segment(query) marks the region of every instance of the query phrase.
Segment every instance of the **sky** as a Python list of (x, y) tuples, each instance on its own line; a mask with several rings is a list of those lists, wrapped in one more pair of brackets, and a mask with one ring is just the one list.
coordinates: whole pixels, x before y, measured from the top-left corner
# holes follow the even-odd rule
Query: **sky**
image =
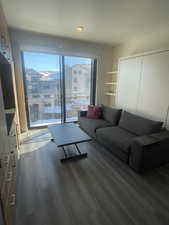
[[(59, 71), (59, 56), (54, 54), (39, 53), (29, 52), (24, 52), (24, 60), (25, 68), (31, 68), (40, 71)], [(89, 64), (91, 63), (91, 59), (87, 58), (75, 57), (65, 56), (65, 64), (73, 65), (76, 64)]]

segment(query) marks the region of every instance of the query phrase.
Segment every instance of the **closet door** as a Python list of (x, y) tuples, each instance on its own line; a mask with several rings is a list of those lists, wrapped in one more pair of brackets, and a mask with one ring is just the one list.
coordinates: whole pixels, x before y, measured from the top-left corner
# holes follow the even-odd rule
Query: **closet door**
[(143, 62), (142, 75), (140, 93), (139, 101), (138, 105), (138, 109), (141, 113), (146, 115), (149, 116), (154, 119), (165, 121), (166, 119), (167, 112), (169, 105), (169, 52), (165, 52), (161, 53), (157, 53), (152, 55), (146, 56), (144, 56)]
[(142, 57), (138, 57), (136, 58), (132, 58), (120, 61), (119, 66), (118, 89), (117, 87), (117, 104), (120, 108), (135, 112), (137, 109), (137, 105), (139, 94), (140, 83), (142, 66)]

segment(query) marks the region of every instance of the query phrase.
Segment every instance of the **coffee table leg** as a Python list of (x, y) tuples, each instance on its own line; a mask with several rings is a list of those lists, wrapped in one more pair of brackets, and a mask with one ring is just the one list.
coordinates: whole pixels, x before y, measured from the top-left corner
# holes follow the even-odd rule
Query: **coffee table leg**
[(77, 144), (75, 144), (76, 150), (77, 150), (80, 155), (81, 153), (81, 152)]
[(62, 149), (64, 153), (65, 157), (66, 158), (64, 158), (59, 161), (64, 162), (72, 160), (76, 160), (81, 159), (87, 157), (87, 153), (81, 153), (81, 152), (77, 144), (75, 144), (76, 149), (78, 153), (79, 154), (75, 155), (69, 157), (67, 154), (65, 148), (64, 150), (64, 146), (62, 146)]
[(63, 151), (65, 156), (65, 159), (68, 158), (66, 151), (64, 148), (64, 146), (62, 146)]

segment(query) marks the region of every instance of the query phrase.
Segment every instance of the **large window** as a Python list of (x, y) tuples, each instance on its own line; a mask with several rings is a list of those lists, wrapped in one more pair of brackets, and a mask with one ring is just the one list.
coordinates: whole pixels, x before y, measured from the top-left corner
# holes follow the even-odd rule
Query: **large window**
[(77, 114), (78, 110), (85, 110), (90, 103), (94, 104), (95, 87), (94, 70), (94, 61), (93, 59), (77, 57), (63, 56), (52, 54), (29, 52), (23, 52), (23, 61), (25, 76), (25, 87), (27, 112), (29, 127), (45, 126), (50, 124), (54, 124), (64, 122), (68, 122), (77, 121)]

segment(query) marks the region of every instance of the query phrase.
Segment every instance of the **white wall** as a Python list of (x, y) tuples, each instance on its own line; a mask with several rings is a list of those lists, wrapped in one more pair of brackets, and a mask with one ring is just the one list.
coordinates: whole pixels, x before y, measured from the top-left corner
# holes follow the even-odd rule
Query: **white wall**
[(156, 50), (161, 49), (169, 49), (169, 26), (164, 26), (166, 27), (161, 27), (152, 32), (143, 33), (142, 35), (135, 37), (132, 39), (124, 43), (113, 48), (113, 60), (114, 66), (116, 66), (117, 68), (118, 61), (120, 57), (124, 57), (142, 53)]
[(100, 44), (87, 42), (64, 38), (46, 35), (37, 33), (22, 31), (23, 30), (10, 29), (10, 33), (12, 44), (15, 67), (16, 79), (19, 103), (20, 119), (21, 127), (22, 131), (25, 131), (27, 127), (24, 97), (23, 78), (20, 53), (23, 50), (44, 52), (62, 54), (60, 55), (79, 56), (84, 57), (97, 58), (98, 63), (97, 68), (97, 85), (96, 102), (99, 104), (106, 103), (106, 99), (103, 94), (104, 90), (103, 91), (104, 76), (106, 72), (112, 70), (112, 65), (113, 57), (112, 59), (113, 52), (111, 46)]

